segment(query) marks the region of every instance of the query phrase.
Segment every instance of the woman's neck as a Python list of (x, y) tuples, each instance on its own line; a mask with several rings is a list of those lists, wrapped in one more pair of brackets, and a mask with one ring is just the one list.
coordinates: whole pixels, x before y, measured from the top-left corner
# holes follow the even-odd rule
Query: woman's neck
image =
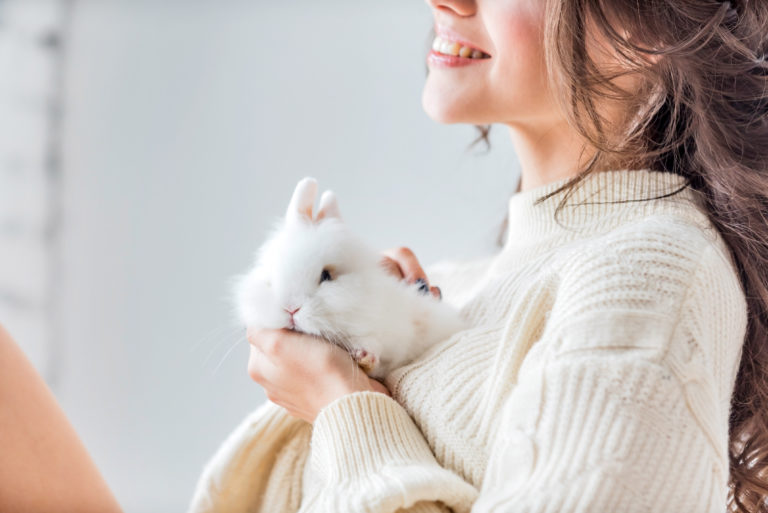
[(580, 168), (591, 158), (594, 153), (590, 151), (581, 151), (587, 146), (582, 138), (563, 120), (551, 123), (524, 124), (520, 123), (507, 124), (510, 134), (521, 168), (521, 176), (517, 192), (528, 190), (576, 175)]

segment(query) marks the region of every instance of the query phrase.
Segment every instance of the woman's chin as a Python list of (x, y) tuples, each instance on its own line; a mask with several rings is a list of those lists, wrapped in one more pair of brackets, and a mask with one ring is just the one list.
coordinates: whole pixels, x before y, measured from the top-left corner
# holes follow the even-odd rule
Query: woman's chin
[(451, 99), (430, 94), (425, 90), (422, 99), (422, 106), (425, 113), (433, 120), (439, 123), (447, 124), (462, 123), (473, 123), (471, 113), (467, 111), (468, 104), (457, 99)]

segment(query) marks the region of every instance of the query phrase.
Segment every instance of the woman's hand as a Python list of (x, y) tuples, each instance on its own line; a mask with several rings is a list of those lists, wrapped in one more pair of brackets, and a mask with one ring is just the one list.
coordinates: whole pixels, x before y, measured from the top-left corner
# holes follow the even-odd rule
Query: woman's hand
[(263, 386), (270, 401), (283, 407), (293, 416), (312, 423), (321, 409), (339, 397), (358, 391), (376, 391), (392, 396), (383, 384), (367, 376), (346, 351), (337, 346), (318, 337), (284, 329), (248, 330), (250, 349), (248, 372), (252, 379)]
[(408, 247), (399, 247), (384, 251), (381, 265), (389, 272), (393, 275), (401, 279), (405, 279), (408, 283), (414, 283), (420, 279), (423, 280), (423, 287), (435, 296), (440, 299), (442, 298), (441, 289), (436, 286), (430, 286), (428, 279), (423, 269), (420, 265), (414, 253)]

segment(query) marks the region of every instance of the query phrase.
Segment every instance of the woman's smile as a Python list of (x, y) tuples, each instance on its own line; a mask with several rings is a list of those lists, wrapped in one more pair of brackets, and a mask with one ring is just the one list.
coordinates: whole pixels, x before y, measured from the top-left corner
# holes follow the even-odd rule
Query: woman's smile
[(432, 66), (459, 67), (478, 63), (489, 58), (467, 56), (467, 57), (461, 55), (447, 54), (432, 49), (429, 53), (427, 59), (427, 63)]
[(476, 125), (504, 124), (508, 126), (533, 123), (540, 128), (543, 118), (560, 118), (549, 92), (543, 48), (544, 3), (539, 0), (427, 0), (433, 12), (434, 42), (425, 61), (429, 71), (422, 96), (422, 103), (428, 116), (442, 123), (464, 123)]
[(463, 66), (475, 63), (477, 61), (491, 59), (490, 55), (475, 45), (466, 41), (455, 33), (444, 27), (436, 26), (435, 31), (437, 35), (433, 41), (432, 48), (427, 57), (427, 62), (431, 65), (453, 67)]

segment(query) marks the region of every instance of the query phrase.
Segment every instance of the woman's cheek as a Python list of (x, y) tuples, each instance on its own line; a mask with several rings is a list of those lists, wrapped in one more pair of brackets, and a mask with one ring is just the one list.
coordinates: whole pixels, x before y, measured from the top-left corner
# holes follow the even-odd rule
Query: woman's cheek
[(497, 61), (492, 70), (490, 82), (495, 100), (493, 107), (498, 111), (499, 121), (512, 121), (538, 117), (551, 107), (552, 103), (547, 92), (548, 84), (543, 44), (543, 21), (529, 13), (524, 13), (516, 17), (507, 15), (508, 22), (494, 27), (496, 31), (491, 35), (496, 45)]

